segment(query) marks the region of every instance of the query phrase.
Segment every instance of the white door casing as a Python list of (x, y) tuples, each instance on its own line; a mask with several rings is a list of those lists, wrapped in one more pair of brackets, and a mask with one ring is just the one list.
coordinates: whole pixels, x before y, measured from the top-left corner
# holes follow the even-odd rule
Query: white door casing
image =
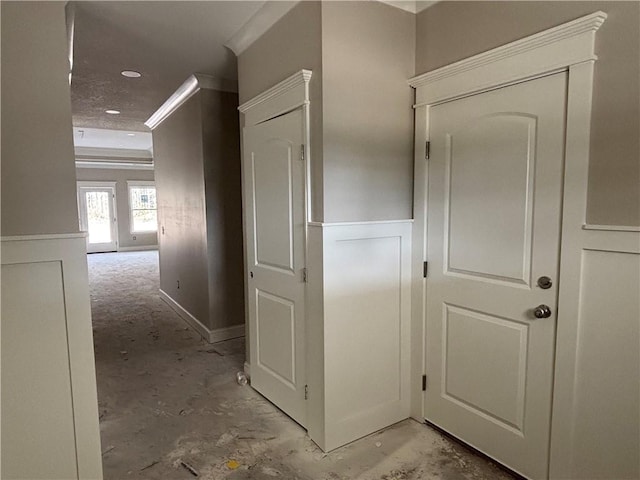
[[(118, 247), (118, 235), (116, 211), (116, 195), (115, 182), (102, 182), (80, 181), (77, 185), (78, 204), (80, 225), (80, 229), (88, 233), (86, 240), (88, 253), (109, 252), (117, 251)], [(102, 212), (105, 217), (102, 222), (98, 221), (94, 223), (90, 217), (90, 208), (88, 203), (90, 198), (94, 201), (102, 203)]]
[[(436, 106), (430, 112), (430, 139), (427, 257), (430, 269), (427, 281), (426, 339), (427, 343), (426, 372), (429, 384), (425, 398), (425, 415), (428, 420), (524, 475), (533, 478), (545, 477), (547, 469), (553, 371), (564, 140), (566, 73), (554, 75)], [(550, 318), (536, 319), (532, 310), (539, 305), (547, 305), (552, 313)], [(551, 278), (554, 286), (544, 290), (535, 284), (542, 275)]]
[[(575, 401), (572, 376), (577, 372), (577, 344), (575, 312), (579, 309), (578, 285), (575, 279), (580, 268), (581, 256), (578, 240), (585, 219), (591, 106), (596, 33), (607, 17), (603, 11), (586, 16), (410, 79), (409, 84), (416, 89), (416, 114), (413, 252), (412, 361), (412, 416), (420, 420), (425, 416), (420, 377), (425, 366), (425, 309), (427, 281), (423, 278), (421, 264), (427, 257), (426, 249), (429, 172), (426, 143), (430, 138), (431, 112), (438, 104), (562, 71), (568, 72), (566, 111), (565, 166), (561, 231), (562, 260), (559, 280), (560, 290), (558, 320), (558, 336), (564, 340), (555, 347), (556, 371), (562, 370), (564, 378), (555, 378), (549, 472), (552, 477), (567, 478), (577, 472), (571, 452), (578, 440), (573, 434), (579, 421), (571, 412)], [(549, 473), (545, 472), (541, 478), (546, 478)]]
[(303, 112), (299, 109), (254, 126), (247, 127), (243, 130), (246, 212), (247, 264), (248, 271), (250, 342), (252, 386), (303, 426), (306, 422), (305, 391), (306, 380), (305, 357), (305, 207), (303, 145)]

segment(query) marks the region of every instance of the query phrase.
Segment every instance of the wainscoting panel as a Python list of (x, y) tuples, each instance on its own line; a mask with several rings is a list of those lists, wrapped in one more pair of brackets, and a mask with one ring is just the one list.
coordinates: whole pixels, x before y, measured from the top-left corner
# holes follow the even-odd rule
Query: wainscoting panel
[(323, 224), (323, 297), (324, 339), (324, 450), (330, 450), (409, 417), (410, 333), (410, 252), (411, 221), (398, 222), (371, 222), (352, 224)]
[(640, 232), (586, 227), (578, 235), (581, 247), (574, 284), (561, 285), (560, 310), (571, 311), (572, 315), (561, 316), (558, 327), (558, 345), (555, 396), (553, 417), (551, 478), (636, 479), (640, 477), (639, 453), (640, 449), (640, 391), (638, 383), (640, 376)]
[(2, 237), (2, 326), (1, 356), (2, 366), (2, 453), (1, 478), (74, 479), (102, 479), (102, 471), (94, 357), (84, 233), (64, 235), (16, 237)]

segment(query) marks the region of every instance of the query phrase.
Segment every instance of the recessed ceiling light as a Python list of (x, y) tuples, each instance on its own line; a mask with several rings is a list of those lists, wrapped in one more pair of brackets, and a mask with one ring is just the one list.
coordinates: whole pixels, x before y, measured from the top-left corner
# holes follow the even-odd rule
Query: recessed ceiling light
[(109, 110), (105, 110), (105, 113), (109, 114), (116, 115), (120, 114), (120, 111), (116, 110), (111, 110), (111, 109)]
[(128, 136), (132, 137), (135, 136), (135, 133), (127, 133), (127, 137)]
[(124, 70), (121, 72), (121, 76), (122, 75), (129, 78), (137, 78), (141, 77), (141, 73), (136, 71), (130, 70)]

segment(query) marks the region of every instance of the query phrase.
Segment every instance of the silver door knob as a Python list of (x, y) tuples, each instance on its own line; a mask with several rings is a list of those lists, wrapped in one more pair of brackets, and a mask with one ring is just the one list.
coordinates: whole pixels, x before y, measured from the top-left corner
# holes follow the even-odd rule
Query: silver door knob
[(542, 304), (535, 308), (533, 312), (535, 317), (538, 318), (546, 318), (550, 317), (552, 313), (550, 308), (546, 305)]

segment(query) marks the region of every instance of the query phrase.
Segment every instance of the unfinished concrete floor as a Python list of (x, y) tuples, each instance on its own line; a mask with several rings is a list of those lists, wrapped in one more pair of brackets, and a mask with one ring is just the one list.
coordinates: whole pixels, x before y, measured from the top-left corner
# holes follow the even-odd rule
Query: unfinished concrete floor
[(235, 377), (244, 362), (244, 338), (211, 345), (205, 342), (176, 315), (158, 296), (158, 255), (155, 251), (88, 255), (89, 265), (104, 472), (105, 480), (140, 479), (180, 480), (196, 478), (180, 462), (184, 462), (197, 471), (200, 479), (293, 479), (326, 480), (347, 479), (382, 480), (435, 479), (506, 479), (512, 477), (502, 470), (424, 425), (407, 420), (327, 454), (323, 453), (306, 435), (305, 431), (250, 387), (237, 385)]

